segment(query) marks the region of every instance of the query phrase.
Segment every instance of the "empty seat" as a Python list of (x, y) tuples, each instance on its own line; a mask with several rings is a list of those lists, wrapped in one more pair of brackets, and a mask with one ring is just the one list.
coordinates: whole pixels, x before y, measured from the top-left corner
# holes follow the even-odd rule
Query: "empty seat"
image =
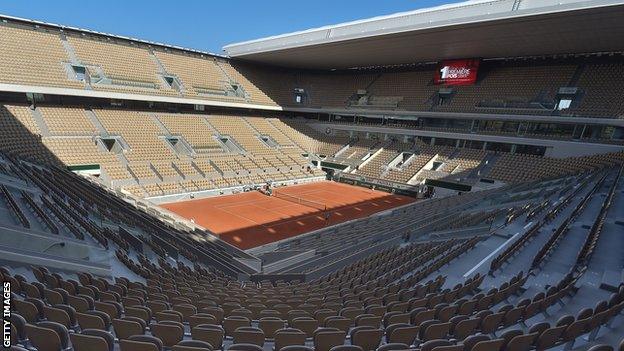
[(214, 349), (222, 349), (223, 340), (225, 336), (225, 331), (220, 325), (202, 324), (197, 326), (191, 330), (192, 338), (195, 340), (199, 340), (207, 342), (211, 344)]
[(348, 318), (340, 316), (328, 316), (324, 321), (324, 327), (331, 328), (336, 328), (345, 332), (346, 333), (348, 332), (351, 325), (351, 320)]
[(155, 337), (147, 335), (135, 335), (126, 340), (120, 340), (119, 343), (121, 351), (163, 351), (163, 344), (161, 340)]
[(329, 351), (333, 346), (343, 345), (345, 340), (345, 332), (335, 328), (318, 328), (314, 333), (313, 339), (316, 351)]
[(389, 343), (401, 343), (403, 344), (412, 345), (417, 337), (420, 329), (418, 326), (413, 326), (409, 324), (403, 323), (396, 324), (392, 324), (386, 328), (386, 341)]
[(213, 349), (212, 345), (206, 342), (197, 340), (184, 340), (172, 347), (172, 351), (212, 351)]
[(47, 320), (52, 321), (59, 323), (63, 325), (68, 329), (73, 327), (72, 321), (70, 319), (69, 314), (65, 310), (48, 306), (44, 306), (44, 313)]
[(505, 349), (508, 351), (526, 351), (530, 350), (533, 346), (539, 335), (538, 333), (532, 333), (530, 334), (514, 336), (507, 344)]
[(480, 323), (480, 318), (468, 318), (459, 321), (452, 327), (451, 334), (456, 338), (460, 340), (464, 339), (470, 335), (474, 334), (478, 327)]
[(556, 345), (559, 341), (566, 327), (564, 324), (563, 326), (559, 326), (546, 329), (540, 335), (535, 343), (536, 348), (541, 349), (547, 349), (552, 347)]
[(187, 321), (187, 318), (197, 313), (197, 308), (194, 306), (190, 304), (176, 304), (178, 305), (174, 305), (172, 309), (175, 311), (179, 312), (182, 314), (183, 320)]
[(291, 327), (298, 329), (304, 332), (308, 338), (313, 336), (315, 330), (318, 328), (319, 324), (317, 320), (313, 318), (309, 317), (298, 317), (294, 318), (290, 324)]
[(136, 317), (141, 319), (146, 322), (147, 325), (150, 321), (152, 317), (152, 312), (148, 307), (142, 306), (128, 306), (130, 307), (125, 307), (125, 316), (128, 317)]
[(250, 321), (247, 317), (237, 316), (230, 316), (226, 318), (225, 318), (223, 322), (223, 327), (227, 336), (233, 336), (236, 329), (240, 327), (247, 327), (251, 325)]
[(17, 311), (27, 322), (32, 323), (36, 323), (40, 318), (40, 314), (38, 309), (33, 303), (26, 301), (16, 299), (12, 299), (11, 302), (14, 306), (15, 311)]
[(239, 327), (234, 331), (233, 336), (235, 344), (253, 344), (263, 347), (265, 339), (265, 335), (262, 329), (253, 327), (248, 327)]
[(464, 345), (464, 349), (467, 350), (471, 350), (478, 343), (491, 340), (489, 336), (481, 334), (477, 334), (479, 335), (474, 335), (470, 336), (463, 340), (462, 344)]
[(482, 341), (475, 344), (471, 349), (471, 351), (499, 351), (503, 347), (505, 340), (503, 339), (493, 339), (495, 340)]
[(383, 345), (378, 348), (377, 347), (377, 351), (388, 351), (401, 350), (405, 350), (409, 349), (409, 346), (405, 344), (399, 343), (389, 343)]
[(97, 329), (108, 330), (109, 324), (110, 326), (109, 316), (103, 312), (91, 310), (92, 311), (86, 311), (86, 313), (82, 313), (76, 312), (76, 316), (77, 322), (82, 329)]
[(315, 349), (311, 347), (300, 345), (289, 345), (291, 346), (287, 346), (280, 348), (282, 349), (276, 349), (276, 351), (315, 351)]
[(120, 319), (114, 319), (112, 323), (113, 324), (113, 328), (118, 339), (127, 339), (134, 335), (140, 335), (144, 334), (146, 326), (143, 321), (137, 318), (133, 317), (127, 317)]
[(241, 351), (261, 351), (264, 349), (263, 348), (257, 345), (253, 344), (232, 344), (228, 349), (228, 350)]
[(216, 318), (212, 315), (207, 313), (198, 313), (187, 317), (187, 320), (191, 329), (201, 324), (216, 324), (218, 323)]
[(355, 326), (370, 326), (374, 328), (376, 328), (380, 327), (382, 319), (382, 317), (371, 314), (363, 314), (356, 316), (354, 322), (355, 322)]
[(20, 315), (16, 313), (11, 313), (10, 320), (11, 326), (13, 331), (15, 335), (12, 334), (12, 340), (19, 342), (21, 342), (27, 339), (26, 329), (27, 321)]
[(217, 324), (221, 324), (225, 315), (225, 311), (222, 308), (218, 307), (203, 307), (201, 310), (202, 313), (205, 313), (211, 315), (217, 320)]
[(260, 319), (258, 323), (258, 327), (264, 332), (265, 337), (270, 339), (274, 338), (275, 332), (279, 329), (283, 328), (285, 324), (285, 321), (279, 318), (275, 317), (265, 317)]
[(451, 341), (438, 339), (439, 340), (431, 340), (424, 343), (420, 345), (420, 351), (432, 351), (435, 349), (448, 346), (454, 345), (450, 342)]
[(439, 323), (439, 321), (433, 321), (426, 326), (425, 323), (421, 324), (422, 340), (423, 341), (438, 339), (445, 339), (448, 335), (450, 331), (451, 323), (447, 322), (448, 323)]
[(382, 329), (375, 328), (368, 326), (362, 326), (353, 328), (350, 333), (351, 340), (351, 344), (361, 347), (365, 351), (375, 350), (379, 345), (384, 332)]
[(181, 323), (185, 320), (184, 319), (182, 313), (172, 310), (165, 310), (154, 313), (154, 316), (157, 322), (168, 321), (173, 321)]
[(150, 325), (150, 330), (152, 335), (160, 339), (165, 347), (171, 347), (177, 344), (183, 339), (184, 335), (184, 327), (181, 323), (173, 321), (163, 321), (158, 323), (154, 323)]
[(355, 345), (339, 345), (331, 348), (330, 351), (362, 351), (364, 350), (360, 347)]
[(113, 351), (115, 344), (113, 335), (105, 331), (94, 329), (85, 329), (80, 334), (74, 333), (70, 334), (70, 338), (72, 345), (74, 351)]
[(32, 325), (30, 324), (26, 325), (26, 333), (32, 345), (36, 347), (38, 351), (60, 351), (68, 347), (68, 331), (64, 326), (58, 323), (46, 321), (48, 322), (41, 322), (36, 325)]
[(306, 334), (300, 330), (292, 328), (283, 328), (275, 331), (274, 338), (274, 345), (275, 351), (278, 351), (288, 346), (305, 345)]
[(614, 349), (612, 346), (604, 344), (598, 344), (600, 345), (595, 345), (588, 349), (588, 351), (614, 351)]

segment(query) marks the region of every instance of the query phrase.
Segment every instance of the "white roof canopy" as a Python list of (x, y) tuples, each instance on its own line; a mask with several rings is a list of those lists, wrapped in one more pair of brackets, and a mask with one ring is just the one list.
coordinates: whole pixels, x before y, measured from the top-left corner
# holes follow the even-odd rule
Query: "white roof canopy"
[(478, 0), (389, 15), (227, 45), (223, 48), (230, 57), (278, 66), (320, 69), (340, 69), (356, 67), (381, 66), (435, 61), (453, 58), (489, 58), (605, 52), (622, 50), (622, 39), (624, 35), (624, 0)]

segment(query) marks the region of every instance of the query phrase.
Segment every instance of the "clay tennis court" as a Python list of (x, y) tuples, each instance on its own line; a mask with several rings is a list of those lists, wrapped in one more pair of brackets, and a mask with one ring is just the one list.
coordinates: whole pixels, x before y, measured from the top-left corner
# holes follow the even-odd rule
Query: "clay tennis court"
[[(272, 196), (268, 196), (256, 191), (166, 204), (161, 206), (206, 228), (218, 235), (224, 240), (242, 249), (248, 249), (312, 231), (327, 226), (358, 218), (413, 202), (413, 198), (399, 195), (395, 195), (340, 183), (325, 181), (279, 188), (275, 191), (302, 199), (303, 204)], [(319, 205), (327, 206), (325, 212)]]

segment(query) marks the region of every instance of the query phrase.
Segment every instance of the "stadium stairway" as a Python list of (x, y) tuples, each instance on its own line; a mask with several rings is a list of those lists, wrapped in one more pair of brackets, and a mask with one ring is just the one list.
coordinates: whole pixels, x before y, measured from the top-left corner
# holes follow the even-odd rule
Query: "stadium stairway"
[(484, 159), (482, 163), (481, 167), (478, 168), (477, 174), (481, 177), (487, 177), (490, 173), (492, 169), (495, 165), (499, 157), (499, 155), (494, 153), (489, 153)]
[(84, 111), (86, 115), (90, 121), (97, 130), (101, 137), (107, 137), (110, 135), (96, 115), (91, 109), (88, 109)]
[(51, 133), (46, 122), (45, 121), (42, 115), (40, 110), (37, 108), (29, 108), (30, 111), (36, 124), (40, 131), (42, 137), (50, 137)]
[(81, 63), (76, 54), (75, 50), (68, 41), (66, 36), (65, 34), (61, 32), (60, 35), (62, 45), (67, 55), (70, 59), (70, 62), (75, 65), (81, 65)]
[(201, 118), (201, 119), (204, 124), (209, 128), (213, 136), (214, 135), (218, 135), (219, 133), (215, 127), (204, 117)]
[(155, 123), (162, 132), (163, 134), (167, 136), (171, 136), (172, 134), (162, 121), (160, 120), (156, 114), (154, 114), (150, 113), (149, 115), (154, 123)]
[(251, 123), (249, 121), (247, 118), (242, 118), (242, 120), (245, 124), (248, 127), (258, 136), (263, 134)]
[[(343, 156), (351, 147), (351, 146), (354, 142), (352, 139), (349, 143), (344, 146), (339, 150), (335, 153), (334, 158), (338, 158)], [(348, 154), (344, 156), (346, 156), (350, 157), (350, 154)]]
[[(295, 141), (291, 136), (286, 133), (282, 132), (275, 124), (275, 123), (272, 119), (268, 119), (268, 123), (277, 131), (283, 135), (294, 145), (300, 148), (301, 149), (305, 150), (305, 148), (300, 144)], [(282, 123), (278, 120), (277, 119), (278, 123)]]

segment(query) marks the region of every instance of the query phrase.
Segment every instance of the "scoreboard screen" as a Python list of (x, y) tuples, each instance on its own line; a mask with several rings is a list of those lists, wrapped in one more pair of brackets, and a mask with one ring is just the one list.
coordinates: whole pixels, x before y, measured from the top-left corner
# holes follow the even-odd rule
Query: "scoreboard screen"
[(435, 74), (434, 81), (435, 84), (448, 85), (470, 85), (476, 82), (480, 59), (463, 59), (461, 60), (452, 60), (444, 61), (439, 64)]

